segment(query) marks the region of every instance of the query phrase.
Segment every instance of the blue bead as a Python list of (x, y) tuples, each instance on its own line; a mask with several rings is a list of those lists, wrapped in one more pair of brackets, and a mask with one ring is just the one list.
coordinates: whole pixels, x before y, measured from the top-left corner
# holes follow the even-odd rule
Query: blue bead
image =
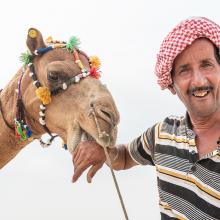
[(63, 147), (66, 151), (68, 149), (67, 146), (67, 144), (63, 144)]
[(44, 48), (38, 48), (37, 50), (37, 54), (43, 54), (53, 49), (53, 47), (51, 46)]

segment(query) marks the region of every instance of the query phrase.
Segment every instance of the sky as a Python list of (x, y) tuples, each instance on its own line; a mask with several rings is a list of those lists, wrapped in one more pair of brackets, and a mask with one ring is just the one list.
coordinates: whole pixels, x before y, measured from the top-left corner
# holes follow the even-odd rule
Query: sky
[[(194, 16), (204, 16), (219, 24), (220, 18), (220, 0), (186, 0), (182, 1), (166, 0), (156, 0), (152, 1), (140, 0), (85, 0), (73, 1), (63, 0), (59, 2), (53, 1), (44, 1), (40, 0), (33, 2), (23, 0), (17, 1), (8, 0), (1, 3), (0, 24), (1, 30), (0, 39), (1, 43), (0, 66), (1, 70), (0, 81), (0, 87), (4, 88), (9, 81), (21, 66), (18, 58), (21, 52), (26, 51), (26, 40), (27, 30), (32, 27), (39, 29), (45, 38), (51, 35), (54, 39), (67, 40), (73, 35), (79, 37), (81, 41), (81, 49), (90, 55), (98, 55), (102, 62), (102, 82), (107, 85), (113, 96), (121, 116), (117, 143), (128, 143), (158, 121), (162, 120), (169, 115), (185, 115), (185, 108), (178, 98), (167, 91), (162, 91), (156, 83), (154, 72), (156, 57), (160, 45), (163, 39), (173, 27), (186, 18)], [(105, 165), (94, 178), (92, 184), (87, 184), (85, 174), (81, 177), (77, 183), (70, 183), (73, 172), (73, 167), (70, 154), (61, 148), (61, 141), (57, 139), (49, 149), (42, 149), (36, 140), (20, 152), (18, 156), (5, 166), (0, 172), (0, 219), (9, 220), (58, 220), (62, 219), (69, 220), (120, 220), (124, 218), (109, 169)], [(147, 166), (138, 166), (125, 171), (117, 171), (116, 175), (130, 220), (142, 220), (146, 219), (155, 220), (160, 220), (155, 167)]]

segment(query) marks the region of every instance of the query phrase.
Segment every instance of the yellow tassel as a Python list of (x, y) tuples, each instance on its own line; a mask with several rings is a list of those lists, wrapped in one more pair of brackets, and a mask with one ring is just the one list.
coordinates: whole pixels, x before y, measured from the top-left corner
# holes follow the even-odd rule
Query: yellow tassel
[(47, 44), (48, 43), (52, 43), (53, 42), (53, 38), (50, 36), (45, 40)]
[(101, 65), (100, 59), (96, 56), (91, 56), (89, 59), (91, 66), (92, 67), (94, 67), (98, 69)]
[(57, 43), (58, 44), (54, 44), (54, 48), (62, 48), (66, 46), (65, 44)]
[(33, 137), (29, 137), (28, 139), (29, 141), (33, 141), (35, 139)]
[(51, 95), (49, 89), (46, 87), (39, 87), (35, 92), (37, 96), (41, 101), (44, 105), (46, 105), (50, 103), (51, 101)]
[(77, 63), (80, 68), (80, 69), (84, 69), (84, 67), (81, 61), (82, 60), (76, 60), (75, 62)]

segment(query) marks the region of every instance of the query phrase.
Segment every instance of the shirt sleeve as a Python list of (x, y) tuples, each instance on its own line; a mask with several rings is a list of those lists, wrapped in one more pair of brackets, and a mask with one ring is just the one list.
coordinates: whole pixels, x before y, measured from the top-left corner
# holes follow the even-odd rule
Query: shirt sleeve
[(128, 145), (128, 150), (130, 155), (135, 162), (141, 165), (154, 165), (154, 154), (155, 136), (155, 128), (156, 124), (152, 127), (147, 129), (142, 135), (135, 139), (130, 143)]

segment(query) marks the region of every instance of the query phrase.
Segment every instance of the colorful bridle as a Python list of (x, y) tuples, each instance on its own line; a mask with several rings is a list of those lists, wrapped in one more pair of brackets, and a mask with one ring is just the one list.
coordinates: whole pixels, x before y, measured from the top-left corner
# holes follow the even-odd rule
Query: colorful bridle
[[(78, 83), (82, 79), (88, 76), (93, 77), (97, 79), (100, 78), (100, 60), (95, 56), (89, 57), (83, 52), (79, 50), (79, 46), (80, 42), (78, 38), (72, 36), (68, 42), (62, 41), (56, 41), (49, 37), (46, 41), (46, 47), (36, 49), (32, 55), (28, 50), (26, 53), (22, 53), (20, 59), (23, 63), (22, 74), (19, 80), (18, 85), (17, 110), (15, 121), (15, 131), (16, 137), (23, 141), (31, 140), (32, 136), (32, 132), (26, 123), (25, 119), (24, 108), (22, 101), (21, 94), (21, 82), (25, 72), (28, 67), (30, 71), (29, 75), (37, 89), (36, 90), (36, 95), (39, 99), (41, 101), (39, 115), (39, 122), (43, 127), (45, 131), (49, 134), (51, 138), (45, 144), (40, 137), (39, 141), (43, 147), (49, 146), (57, 135), (53, 135), (48, 128), (46, 124), (45, 117), (46, 105), (51, 104), (51, 96), (58, 94), (59, 91), (64, 91), (72, 84)], [(36, 75), (34, 66), (33, 61), (36, 56), (40, 56), (50, 51), (58, 48), (65, 49), (72, 53), (74, 62), (78, 65), (81, 71), (80, 73), (74, 76), (63, 82), (61, 86), (57, 87), (51, 91), (46, 87), (41, 84)], [(82, 54), (87, 57), (90, 65), (90, 70), (86, 69), (79, 58), (79, 54)], [(32, 29), (28, 33), (31, 38), (35, 38), (37, 35), (36, 31)]]

